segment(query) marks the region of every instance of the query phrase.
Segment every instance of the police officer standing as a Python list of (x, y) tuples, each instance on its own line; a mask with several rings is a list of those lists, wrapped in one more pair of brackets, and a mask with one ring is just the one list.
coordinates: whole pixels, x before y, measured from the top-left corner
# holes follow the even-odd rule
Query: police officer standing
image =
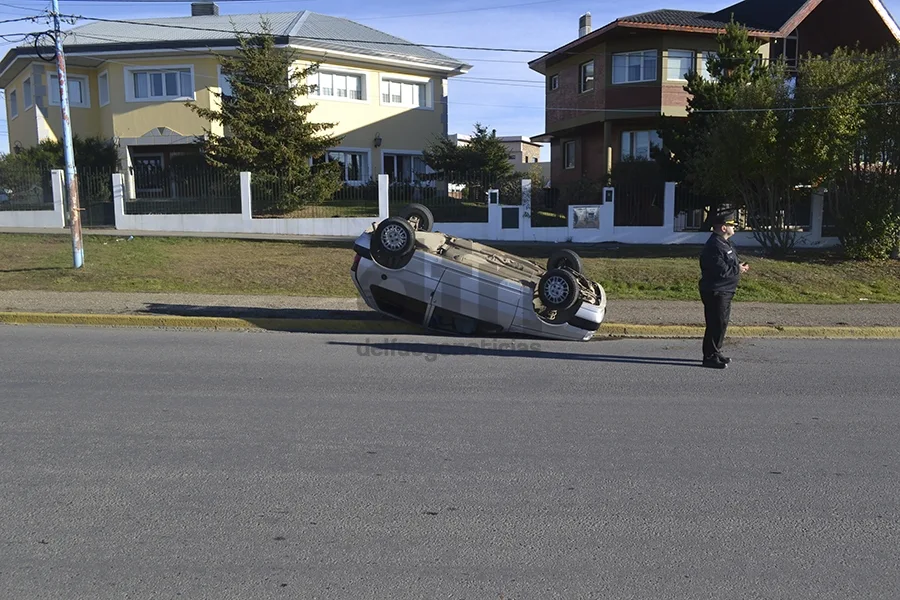
[(726, 368), (731, 359), (722, 355), (722, 348), (730, 317), (732, 301), (742, 274), (749, 270), (749, 266), (739, 261), (736, 250), (730, 239), (734, 234), (735, 221), (731, 212), (719, 214), (712, 219), (713, 232), (703, 248), (700, 258), (701, 275), (699, 290), (703, 302), (706, 327), (702, 349), (704, 367), (722, 369)]

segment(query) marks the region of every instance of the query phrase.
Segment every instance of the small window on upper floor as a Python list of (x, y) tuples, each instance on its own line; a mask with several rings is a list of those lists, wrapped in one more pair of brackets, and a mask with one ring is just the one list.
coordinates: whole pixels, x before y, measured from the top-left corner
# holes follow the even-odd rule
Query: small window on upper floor
[(16, 118), (18, 115), (18, 111), (17, 94), (16, 90), (11, 90), (8, 95), (8, 99), (9, 107), (11, 118)]
[(365, 87), (366, 77), (362, 74), (323, 70), (310, 75), (307, 81), (309, 86), (315, 86), (309, 95), (327, 98), (345, 100), (366, 100)]
[(584, 92), (594, 90), (594, 61), (592, 60), (580, 65), (579, 92)]
[(110, 101), (109, 90), (108, 72), (103, 72), (98, 77), (98, 87), (99, 105), (102, 106), (108, 105)]
[(558, 89), (559, 85), (559, 74), (554, 74), (549, 77), (548, 84), (548, 88), (550, 91)]

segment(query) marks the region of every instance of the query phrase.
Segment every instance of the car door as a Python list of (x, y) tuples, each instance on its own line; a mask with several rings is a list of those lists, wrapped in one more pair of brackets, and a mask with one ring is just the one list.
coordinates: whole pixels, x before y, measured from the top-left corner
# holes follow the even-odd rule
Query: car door
[(432, 302), (434, 306), (506, 329), (511, 325), (522, 295), (521, 285), (459, 263), (452, 263), (447, 266), (436, 288)]

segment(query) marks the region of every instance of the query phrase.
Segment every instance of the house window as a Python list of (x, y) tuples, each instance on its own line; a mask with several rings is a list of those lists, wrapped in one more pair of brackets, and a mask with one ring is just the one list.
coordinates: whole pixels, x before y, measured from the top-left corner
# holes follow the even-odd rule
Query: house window
[(389, 176), (391, 182), (419, 182), (422, 176), (432, 171), (426, 164), (424, 160), (420, 155), (402, 154), (391, 154), (385, 153), (383, 159), (383, 172)]
[(622, 133), (621, 153), (622, 159), (633, 158), (631, 159), (650, 160), (650, 150), (651, 146), (661, 148), (661, 140), (658, 134), (654, 129), (650, 131), (626, 131)]
[(127, 94), (127, 100), (132, 101), (165, 100), (193, 100), (195, 93), (192, 67), (186, 66), (182, 67), (161, 67), (157, 69), (142, 69), (126, 68)]
[(98, 88), (99, 102), (100, 106), (104, 106), (110, 102), (109, 94), (109, 90), (108, 73), (103, 71), (98, 77)]
[(364, 100), (364, 77), (360, 75), (326, 71), (315, 73), (309, 77), (307, 85), (316, 86), (311, 95), (323, 97), (357, 100)]
[(709, 71), (709, 60), (717, 54), (713, 52), (703, 52), (700, 58), (700, 74), (702, 78), (707, 81), (712, 81), (715, 79)]
[(17, 117), (18, 113), (17, 94), (16, 90), (12, 90), (9, 94), (8, 98), (11, 118)]
[[(70, 106), (81, 107), (89, 107), (88, 85), (88, 81), (86, 77), (69, 75), (66, 80), (67, 82), (69, 101)], [(58, 75), (52, 74), (48, 77), (49, 93), (49, 101), (51, 105), (61, 105), (60, 99), (59, 80)]]
[(563, 146), (563, 160), (565, 169), (575, 169), (575, 141), (566, 141)]
[(383, 79), (381, 82), (381, 92), (382, 104), (410, 107), (419, 108), (424, 108), (429, 105), (427, 95), (427, 83), (414, 81), (405, 80)]
[(687, 75), (695, 70), (695, 52), (687, 50), (669, 50), (667, 61), (667, 80), (672, 81), (687, 81)]
[(590, 61), (580, 66), (580, 80), (579, 91), (582, 92), (590, 91), (594, 89), (594, 61)]
[(33, 103), (33, 98), (31, 77), (24, 80), (23, 87), (23, 106), (25, 110), (31, 107)]
[(549, 77), (549, 90), (554, 90), (558, 89), (559, 85), (559, 74), (555, 74)]
[(342, 173), (342, 181), (349, 183), (363, 183), (370, 179), (368, 171), (368, 153), (362, 152), (336, 150), (327, 152), (323, 158), (318, 159), (313, 163), (330, 162), (337, 162), (341, 165)]
[(653, 81), (657, 80), (657, 50), (647, 50), (636, 52), (613, 54), (613, 84)]
[(223, 73), (221, 65), (219, 65), (217, 69), (218, 75), (218, 85), (221, 91), (222, 97), (229, 97), (233, 96), (233, 89), (231, 85), (230, 78)]

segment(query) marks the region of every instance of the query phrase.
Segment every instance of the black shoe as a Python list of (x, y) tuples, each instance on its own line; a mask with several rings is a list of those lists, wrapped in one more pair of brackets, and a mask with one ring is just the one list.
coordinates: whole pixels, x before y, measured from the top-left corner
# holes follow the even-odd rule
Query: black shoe
[(731, 362), (731, 358), (723, 356), (724, 355), (718, 355), (718, 357), (717, 357), (719, 361), (725, 364), (730, 364)]
[(727, 368), (727, 364), (724, 362), (722, 362), (716, 358), (710, 359), (704, 359), (701, 366), (708, 368), (723, 369)]

